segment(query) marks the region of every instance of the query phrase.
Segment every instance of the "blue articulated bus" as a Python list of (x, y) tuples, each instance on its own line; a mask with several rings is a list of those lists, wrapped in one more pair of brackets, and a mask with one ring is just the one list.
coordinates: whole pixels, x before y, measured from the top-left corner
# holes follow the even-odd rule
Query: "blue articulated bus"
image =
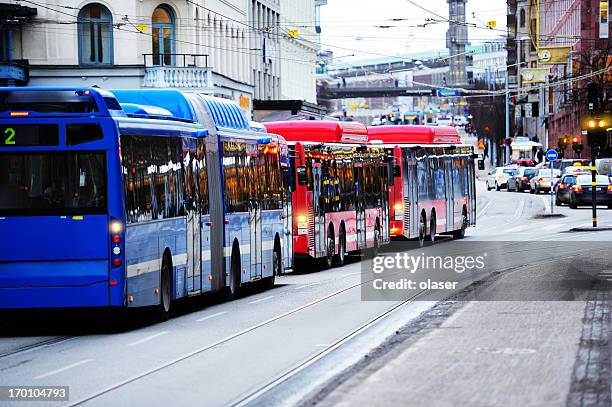
[(94, 88), (0, 88), (0, 232), (12, 237), (0, 245), (0, 308), (99, 307), (154, 306), (163, 319), (169, 315), (172, 300), (205, 292), (228, 290), (235, 294), (243, 284), (262, 280), (272, 285), (290, 258), (283, 244), (286, 240), (287, 195), (283, 175), (288, 164), (284, 139), (251, 128), (238, 107), (230, 101), (175, 91), (124, 91), (113, 93)]

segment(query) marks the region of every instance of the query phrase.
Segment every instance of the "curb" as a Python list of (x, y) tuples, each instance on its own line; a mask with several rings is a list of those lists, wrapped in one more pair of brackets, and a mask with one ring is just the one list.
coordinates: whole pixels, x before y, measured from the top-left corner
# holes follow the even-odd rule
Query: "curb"
[(537, 219), (554, 218), (564, 218), (568, 216), (560, 213), (552, 213), (554, 214), (546, 213), (540, 213), (542, 214), (537, 214), (533, 216), (533, 219)]
[(568, 231), (573, 232), (587, 232), (608, 231), (612, 231), (612, 227), (608, 226), (603, 226), (605, 227), (578, 227), (572, 228)]

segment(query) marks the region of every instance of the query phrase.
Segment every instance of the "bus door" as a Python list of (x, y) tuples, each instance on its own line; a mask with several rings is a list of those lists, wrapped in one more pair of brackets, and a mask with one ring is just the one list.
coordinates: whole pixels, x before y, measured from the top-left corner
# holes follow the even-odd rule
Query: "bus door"
[(468, 162), (467, 169), (467, 178), (469, 199), (470, 211), (469, 218), (470, 224), (475, 224), (476, 218), (476, 196), (475, 179), (474, 158), (468, 158), (467, 161)]
[(319, 257), (325, 253), (325, 210), (323, 189), (322, 170), (321, 163), (313, 162), (312, 167), (314, 192), (313, 196), (314, 214), (314, 241), (315, 257)]
[(283, 192), (284, 190), (283, 213), (283, 226), (284, 238), (282, 243), (283, 249), (283, 258), (285, 263), (283, 269), (292, 268), (293, 266), (293, 238), (292, 234), (293, 228), (293, 210), (292, 212), (293, 204), (292, 200), (295, 187), (295, 174), (291, 171), (296, 165), (290, 165), (292, 166), (282, 168), (284, 183)]
[(357, 248), (361, 249), (366, 247), (366, 234), (367, 230), (366, 221), (366, 197), (363, 162), (356, 161), (354, 164), (355, 196), (356, 206), (357, 241)]
[(454, 183), (458, 181), (453, 177), (453, 159), (449, 157), (445, 157), (444, 160), (445, 184), (446, 213), (446, 231), (451, 231), (455, 230), (455, 223), (454, 225), (455, 218), (456, 204), (454, 198)]
[(380, 183), (382, 204), (381, 211), (381, 226), (382, 242), (388, 242), (390, 238), (389, 234), (390, 230), (390, 213), (389, 211), (391, 198), (389, 192), (389, 184), (393, 184), (393, 165), (383, 161), (380, 166)]
[(406, 163), (405, 173), (406, 175), (403, 180), (404, 202), (405, 213), (408, 213), (408, 219), (404, 219), (404, 231), (406, 237), (411, 238), (418, 236), (418, 225), (419, 221), (418, 200), (417, 166), (416, 160), (408, 149), (406, 153), (404, 162)]
[[(251, 198), (248, 205), (248, 219), (250, 235), (250, 275), (251, 279), (262, 278), (262, 236), (263, 232), (261, 211), (262, 209), (259, 195), (251, 189)], [(255, 160), (254, 165), (255, 174), (251, 174), (257, 178), (265, 176), (265, 160), (263, 156), (263, 150), (257, 146), (257, 157), (251, 157)], [(251, 180), (251, 182), (256, 182), (256, 180)]]
[(186, 217), (187, 245), (186, 251), (187, 263), (187, 285), (189, 294), (193, 294), (200, 293), (202, 289), (202, 269), (201, 254), (202, 250), (201, 239), (202, 222), (201, 213), (201, 208), (196, 179), (199, 172), (197, 160), (194, 159), (195, 147), (195, 142), (193, 148), (189, 150), (184, 160), (187, 180), (186, 184), (187, 188), (186, 195), (184, 198)]

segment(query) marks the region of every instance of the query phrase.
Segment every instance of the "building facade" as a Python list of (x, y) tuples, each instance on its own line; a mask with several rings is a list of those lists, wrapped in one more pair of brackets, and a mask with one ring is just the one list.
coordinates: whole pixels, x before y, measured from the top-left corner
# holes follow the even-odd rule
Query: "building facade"
[[(281, 92), (281, 70), (286, 72), (286, 95), (295, 99), (312, 101), (315, 90), (314, 73), (316, 48), (299, 41), (287, 41), (287, 53), (302, 52), (298, 55), (282, 56), (281, 39), (286, 38), (285, 24), (281, 20), (281, 0), (275, 0), (50, 0), (25, 7), (21, 1), (0, 1), (0, 47), (0, 80), (6, 85), (53, 86), (99, 86), (107, 89), (144, 88), (167, 88), (190, 89), (234, 100), (250, 118), (254, 99), (278, 99), (284, 96)], [(291, 19), (297, 21), (314, 21), (314, 0), (283, 0)], [(283, 68), (280, 63), (285, 60), (289, 63)], [(291, 65), (293, 60), (300, 60), (299, 64)]]
[(316, 10), (320, 6), (316, 6), (314, 0), (303, 0), (301, 1), (287, 1), (281, 2), (281, 23), (279, 27), (281, 42), (280, 81), (281, 99), (294, 100), (303, 100), (316, 104), (316, 88), (315, 67), (320, 40), (318, 40)]

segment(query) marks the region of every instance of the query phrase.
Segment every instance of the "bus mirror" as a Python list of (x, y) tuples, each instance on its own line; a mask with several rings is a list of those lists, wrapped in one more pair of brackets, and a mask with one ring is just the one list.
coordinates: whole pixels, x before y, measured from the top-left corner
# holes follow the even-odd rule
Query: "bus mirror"
[(298, 184), (301, 185), (307, 185), (308, 182), (307, 175), (306, 167), (304, 166), (301, 166), (297, 167), (297, 172)]
[(485, 164), (483, 159), (479, 159), (477, 162), (478, 168), (478, 170), (484, 170), (485, 168)]
[(396, 164), (396, 165), (393, 166), (393, 176), (396, 177), (400, 177), (401, 175), (401, 170), (400, 166)]

